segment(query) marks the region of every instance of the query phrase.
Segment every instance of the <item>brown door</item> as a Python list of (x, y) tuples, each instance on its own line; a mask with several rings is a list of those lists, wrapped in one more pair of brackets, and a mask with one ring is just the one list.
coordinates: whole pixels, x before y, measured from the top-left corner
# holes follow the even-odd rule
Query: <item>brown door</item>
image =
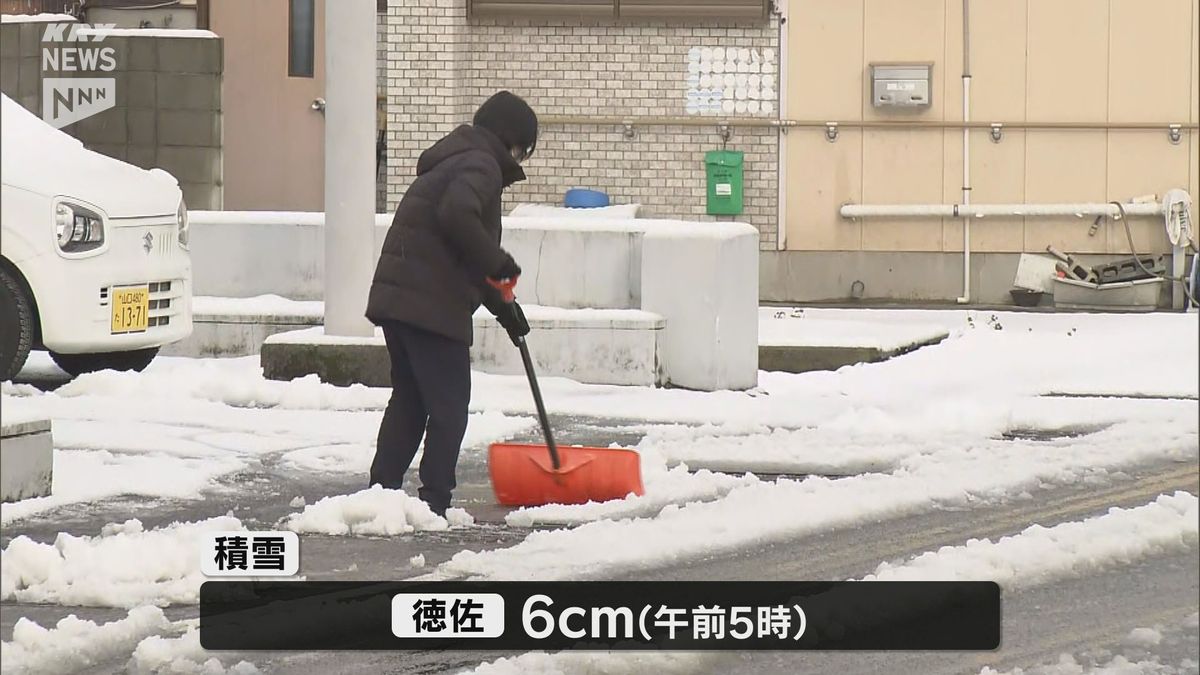
[(223, 116), (224, 140), (224, 208), (228, 210), (278, 210), (323, 211), (324, 117), (312, 105), (324, 92), (323, 20), (324, 0), (253, 0), (211, 0), (209, 28), (224, 40)]

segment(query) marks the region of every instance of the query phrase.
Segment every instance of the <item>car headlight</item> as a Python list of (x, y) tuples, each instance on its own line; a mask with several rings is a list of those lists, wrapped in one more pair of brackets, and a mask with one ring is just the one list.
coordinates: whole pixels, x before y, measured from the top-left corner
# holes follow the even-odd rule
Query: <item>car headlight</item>
[(104, 233), (103, 220), (99, 214), (85, 207), (76, 204), (60, 203), (56, 205), (54, 218), (57, 242), (61, 251), (68, 253), (78, 253), (98, 248), (104, 244)]
[(189, 243), (189, 228), (187, 208), (185, 202), (181, 200), (177, 213), (177, 231), (179, 244), (186, 248)]

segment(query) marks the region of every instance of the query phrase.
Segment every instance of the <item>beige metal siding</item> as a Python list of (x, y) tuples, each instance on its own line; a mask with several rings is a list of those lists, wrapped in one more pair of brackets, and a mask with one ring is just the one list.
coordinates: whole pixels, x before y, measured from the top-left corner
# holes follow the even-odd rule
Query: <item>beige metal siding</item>
[[(785, 29), (790, 31), (787, 58), (787, 106), (789, 117), (808, 119), (861, 119), (863, 94), (865, 87), (863, 52), (863, 0), (789, 0), (789, 15), (799, 19), (786, 23)], [(862, 225), (829, 218), (812, 218), (812, 214), (833, 214), (841, 203), (862, 201), (862, 131), (847, 129), (842, 131), (836, 143), (827, 142), (823, 129), (796, 129), (788, 132), (787, 141), (788, 156), (785, 224), (789, 248), (803, 250), (857, 250), (861, 248)]]
[[(1192, 0), (1190, 25), (1192, 26), (1190, 63), (1191, 67), (1190, 109), (1189, 118), (1190, 123), (1200, 123), (1200, 0)], [(1197, 205), (1193, 206), (1193, 216), (1200, 220), (1200, 133), (1192, 132), (1190, 136), (1190, 154), (1189, 165), (1190, 171), (1189, 192), (1197, 201)]]
[[(946, 0), (909, 0), (902, 2), (887, 0), (866, 0), (864, 11), (863, 41), (865, 66), (875, 63), (932, 63), (931, 106), (901, 111), (888, 111), (872, 106), (869, 82), (864, 81), (861, 99), (864, 120), (904, 119), (941, 120), (948, 104), (941, 72), (944, 62)], [(884, 130), (868, 129), (864, 132), (863, 201), (867, 203), (936, 203), (941, 201), (943, 192), (943, 133), (939, 130)], [(899, 250), (910, 251), (940, 249), (942, 242), (942, 222), (936, 218), (921, 221), (880, 219), (863, 226), (863, 250)], [(869, 79), (869, 71), (865, 71), (864, 80)]]
[(848, 129), (841, 132), (836, 143), (827, 142), (823, 129), (802, 129), (789, 132), (787, 144), (789, 156), (804, 158), (790, 164), (787, 170), (787, 246), (795, 250), (861, 250), (862, 244), (862, 223), (829, 218), (810, 218), (808, 214), (835, 213), (842, 203), (862, 201), (862, 166), (863, 132), (856, 129)]
[[(985, 128), (971, 132), (972, 201), (979, 203), (1125, 200), (1182, 186), (1198, 198), (1200, 140), (1187, 129), (1179, 146), (1168, 143), (1166, 124), (1199, 122), (1198, 0), (971, 0), (972, 122), (1051, 122), (1084, 124), (1161, 123), (1163, 128), (1144, 130), (1028, 130), (1006, 128), (997, 144)], [(791, 0), (788, 4), (788, 118), (806, 120), (871, 120), (953, 122), (962, 120), (962, 0)], [(845, 221), (836, 214), (839, 203), (956, 203), (962, 200), (962, 130), (866, 129), (860, 135), (844, 127), (835, 143), (826, 142), (823, 129), (789, 131), (785, 193), (788, 248), (796, 250), (962, 251), (962, 222), (951, 218), (940, 224), (929, 219)], [(972, 224), (973, 251), (1041, 251), (1049, 243), (1077, 252), (1120, 253), (1128, 251), (1123, 225), (1105, 222), (1090, 234), (1091, 219), (990, 219)], [(870, 62), (932, 62), (932, 107), (884, 111), (870, 105), (867, 69)], [(1132, 223), (1138, 251), (1166, 249), (1161, 223), (1144, 220)], [(823, 174), (851, 170), (861, 166), (861, 197), (852, 177), (834, 179)]]
[[(1059, 131), (1031, 130), (1026, 133), (1025, 199), (1031, 203), (1106, 201), (1107, 159), (1106, 133), (1102, 131)], [(1103, 227), (1092, 237), (1088, 233), (1090, 220), (1071, 216), (1064, 218), (1032, 218), (1025, 221), (1024, 250), (1041, 252), (1048, 244), (1067, 251), (1086, 253), (1103, 253), (1107, 251), (1107, 229)], [(979, 184), (991, 180), (991, 176), (979, 175)], [(984, 222), (979, 228), (989, 227)]]
[[(1070, 122), (1106, 122), (1108, 71), (1107, 51), (1109, 23), (1107, 3), (1094, 0), (1056, 0), (1049, 2), (1031, 0), (1028, 5), (1028, 25), (1026, 115), (1027, 120)], [(978, 84), (980, 89), (988, 88), (992, 84), (981, 80)]]

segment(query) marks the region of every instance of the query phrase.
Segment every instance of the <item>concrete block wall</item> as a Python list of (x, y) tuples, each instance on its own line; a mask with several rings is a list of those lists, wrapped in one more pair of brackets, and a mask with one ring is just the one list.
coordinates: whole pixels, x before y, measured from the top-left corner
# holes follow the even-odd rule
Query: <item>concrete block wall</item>
[[(467, 19), (466, 0), (389, 0), (387, 17), (389, 126), (388, 208), (393, 210), (411, 179), (414, 163), (422, 150), (458, 124), (468, 121), (476, 106), (497, 89), (509, 89), (525, 97), (541, 116), (596, 116), (669, 117), (686, 115), (687, 53), (692, 47), (737, 45), (779, 51), (779, 22), (653, 21), (567, 21), (548, 19)], [(715, 117), (711, 126), (637, 126), (629, 139), (621, 127), (594, 124), (543, 125), (537, 153), (526, 166), (529, 180), (510, 189), (507, 206), (523, 201), (558, 204), (571, 186), (603, 189), (618, 203), (641, 202), (646, 217), (717, 220), (705, 214), (705, 152), (723, 147)], [(745, 151), (745, 212), (734, 219), (756, 226), (763, 250), (778, 248), (778, 132), (772, 128), (735, 127), (727, 148)]]
[[(582, 377), (586, 381), (631, 383), (635, 380), (610, 379), (637, 371), (638, 381), (704, 390), (747, 389), (757, 385), (758, 236), (753, 227), (741, 222), (718, 223), (631, 219), (509, 218), (503, 223), (525, 272), (516, 293), (530, 308), (530, 322), (560, 331), (561, 342), (585, 341), (574, 347), (559, 349), (561, 359), (542, 352), (548, 373)], [(239, 297), (274, 294), (297, 300), (323, 299), (324, 213), (192, 212), (191, 217), (191, 246), (194, 294)], [(472, 354), (504, 372), (515, 371), (515, 362), (491, 349), (506, 343), (483, 311), (477, 317), (492, 333)], [(391, 218), (382, 213), (375, 220), (375, 248), (378, 256)], [(615, 375), (600, 376), (596, 363), (611, 365)], [(266, 249), (275, 254), (267, 257), (256, 254)], [(589, 361), (587, 346), (597, 351)]]
[(0, 90), (36, 114), (41, 115), (42, 77), (114, 77), (116, 99), (114, 107), (63, 128), (65, 132), (79, 139), (88, 148), (144, 168), (160, 167), (178, 178), (190, 209), (221, 209), (223, 202), (221, 83), (223, 64), (222, 41), (218, 38), (109, 35), (99, 45), (113, 49), (116, 68), (113, 72), (45, 72), (41, 71), (43, 23), (10, 23), (0, 25)]
[(42, 85), (40, 42), (45, 24), (31, 23), (0, 23), (0, 90), (27, 109), (40, 112)]
[(122, 36), (105, 37), (104, 44), (116, 48), (116, 77), (117, 106), (63, 129), (81, 140), (88, 148), (145, 168), (160, 167), (178, 178), (189, 209), (220, 209), (223, 202), (221, 88), (223, 61), (222, 40), (215, 38)]

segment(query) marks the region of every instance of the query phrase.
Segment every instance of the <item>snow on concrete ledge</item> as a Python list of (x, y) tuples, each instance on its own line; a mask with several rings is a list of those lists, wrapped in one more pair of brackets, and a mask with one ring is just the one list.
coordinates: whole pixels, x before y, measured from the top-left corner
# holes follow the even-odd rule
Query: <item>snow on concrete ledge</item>
[(529, 218), (546, 217), (563, 217), (583, 219), (614, 218), (636, 218), (641, 206), (640, 204), (619, 204), (600, 207), (581, 208), (552, 205), (527, 203), (522, 203), (515, 206), (510, 212), (510, 217), (525, 217)]
[[(666, 321), (655, 341), (656, 360), (650, 377), (655, 383), (699, 390), (750, 389), (757, 384), (758, 231), (751, 225), (739, 222), (567, 217), (505, 218), (503, 243), (526, 272), (516, 291), (524, 303), (573, 309), (640, 310), (660, 316)], [(253, 212), (199, 212), (191, 213), (194, 290), (199, 295), (240, 297), (271, 294), (302, 300), (320, 300), (324, 294), (323, 213)], [(375, 250), (380, 251), (391, 218), (386, 214), (376, 215)], [(276, 338), (267, 344), (296, 344), (288, 338)], [(276, 253), (266, 259), (257, 253), (264, 249)], [(326, 340), (322, 344), (353, 344)]]
[(237, 297), (193, 296), (192, 301), (193, 315), (211, 317), (242, 317), (269, 320), (292, 319), (302, 319), (322, 321), (324, 314), (324, 303), (320, 301), (310, 301), (294, 300), (273, 294), (264, 294), (252, 297)]
[(310, 328), (275, 334), (267, 338), (264, 344), (320, 345), (334, 345), (385, 346), (382, 329), (376, 326), (374, 336), (369, 337), (339, 336), (326, 334), (324, 326), (318, 326)]
[(839, 318), (840, 315), (819, 310), (772, 307), (760, 307), (759, 312), (759, 344), (774, 346), (847, 347), (873, 348), (886, 352), (894, 351), (948, 337), (949, 331), (940, 326), (871, 320), (870, 313), (857, 312), (854, 319)]
[(190, 29), (113, 28), (81, 28), (76, 32), (80, 36), (103, 38), (108, 37), (155, 37), (178, 38), (201, 38), (206, 39), (219, 37), (213, 32), (208, 30)]
[(25, 23), (58, 23), (69, 22), (73, 23), (78, 20), (72, 15), (56, 13), (41, 13), (37, 14), (4, 14), (0, 15), (0, 22), (5, 24), (12, 23), (16, 24)]
[(54, 454), (50, 420), (33, 408), (27, 407), (14, 397), (6, 397), (0, 422), (0, 501), (8, 502), (49, 495), (52, 487), (53, 463)]

